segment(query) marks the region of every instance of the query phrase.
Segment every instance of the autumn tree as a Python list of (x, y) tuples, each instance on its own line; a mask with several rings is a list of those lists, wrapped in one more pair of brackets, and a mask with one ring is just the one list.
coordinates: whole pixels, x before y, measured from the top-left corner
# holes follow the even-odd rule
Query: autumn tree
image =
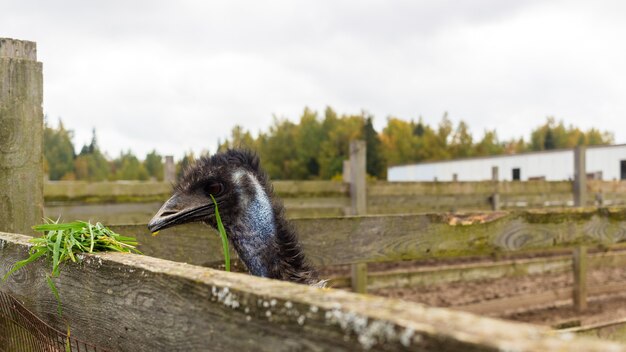
[(362, 136), (366, 144), (366, 170), (369, 175), (381, 179), (386, 177), (386, 165), (382, 149), (382, 144), (379, 135), (374, 128), (373, 123), (373, 116), (367, 115), (363, 128)]
[(74, 146), (72, 142), (73, 134), (72, 130), (66, 130), (61, 120), (59, 118), (58, 127), (54, 128), (49, 126), (46, 119), (44, 126), (44, 157), (46, 160), (47, 167), (50, 180), (71, 179), (75, 179), (74, 168), (74, 163), (75, 153)]
[(139, 180), (143, 181), (148, 180), (149, 176), (146, 170), (143, 165), (136, 156), (132, 154), (130, 150), (129, 151), (120, 153), (120, 156), (113, 161), (114, 168), (113, 179), (118, 180)]
[(566, 127), (562, 120), (557, 122), (554, 117), (547, 117), (544, 124), (532, 130), (529, 147), (528, 149), (535, 151), (564, 148), (572, 148), (578, 145), (596, 145), (611, 144), (614, 140), (613, 135), (609, 132), (602, 132), (593, 128), (586, 132), (571, 125)]
[(147, 154), (145, 159), (143, 165), (149, 176), (159, 181), (162, 181), (164, 177), (164, 170), (163, 157), (154, 150)]
[(97, 141), (97, 136), (95, 128), (92, 131), (92, 138), (89, 144), (83, 146), (80, 153), (74, 161), (74, 166), (76, 179), (80, 180), (97, 181), (103, 181), (108, 179), (110, 175), (110, 164), (100, 150)]

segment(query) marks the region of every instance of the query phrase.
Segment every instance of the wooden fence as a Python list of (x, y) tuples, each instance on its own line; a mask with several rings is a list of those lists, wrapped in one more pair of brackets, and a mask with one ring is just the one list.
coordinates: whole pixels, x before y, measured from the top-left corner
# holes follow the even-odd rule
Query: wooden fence
[[(540, 252), (557, 249), (572, 249), (584, 246), (592, 246), (604, 248), (623, 247), (621, 243), (626, 241), (626, 209), (620, 208), (589, 209), (554, 210), (541, 210), (510, 212), (496, 212), (465, 214), (427, 214), (347, 217), (293, 220), (308, 258), (314, 265), (323, 266), (436, 258), (449, 258), (487, 256), (510, 253)], [(137, 237), (144, 253), (152, 256), (199, 265), (210, 266), (222, 260), (220, 239), (209, 226), (201, 224), (188, 224), (162, 231), (156, 239), (149, 233), (146, 225), (122, 225), (112, 227), (118, 232)], [(586, 284), (583, 280), (575, 288), (576, 294), (583, 294), (576, 300), (578, 309), (584, 309)], [(367, 267), (353, 274), (351, 280), (366, 283)], [(577, 277), (584, 277), (586, 265), (575, 271)], [(581, 259), (587, 258), (583, 252)]]
[[(538, 326), (501, 321), (446, 309), (432, 308), (410, 302), (356, 294), (329, 289), (321, 289), (234, 273), (230, 273), (134, 254), (107, 253), (81, 256), (82, 263), (64, 265), (56, 282), (64, 310), (64, 320), (58, 318), (55, 299), (45, 283), (44, 277), (50, 269), (46, 261), (37, 261), (15, 273), (0, 289), (15, 296), (39, 316), (59, 330), (65, 331), (69, 325), (72, 336), (110, 350), (129, 351), (202, 351), (206, 350), (305, 351), (331, 350), (336, 351), (374, 350), (389, 351), (411, 350), (428, 351), (626, 351), (626, 347), (615, 343), (574, 337), (570, 334), (560, 335)], [(0, 233), (0, 275), (6, 273), (11, 264), (26, 257), (29, 247), (28, 236)]]
[[(559, 182), (534, 181), (522, 182), (419, 182), (395, 183), (378, 181), (367, 183), (366, 209), (368, 214), (400, 214), (442, 211), (490, 210), (493, 206), (493, 199), (498, 199), (500, 209), (516, 209), (550, 207), (571, 207), (574, 201), (572, 183), (567, 181)], [(61, 216), (65, 219), (93, 219), (109, 224), (142, 223), (147, 221), (170, 195), (171, 187), (169, 183), (155, 182), (131, 182), (127, 181), (92, 183), (77, 181), (56, 181), (44, 183), (45, 211), (47, 216), (55, 218)], [(283, 199), (289, 217), (323, 217), (347, 215), (351, 206), (349, 184), (336, 181), (275, 181), (274, 185), (277, 195)], [(626, 204), (626, 181), (587, 181), (587, 183), (587, 206), (609, 206)]]

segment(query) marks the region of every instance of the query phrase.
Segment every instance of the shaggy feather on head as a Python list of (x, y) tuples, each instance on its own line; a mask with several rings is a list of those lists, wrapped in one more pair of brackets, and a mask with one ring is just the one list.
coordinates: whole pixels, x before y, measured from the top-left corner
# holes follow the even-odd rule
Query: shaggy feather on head
[(184, 171), (184, 175), (174, 188), (174, 194), (161, 208), (148, 225), (152, 232), (179, 224), (197, 221), (204, 222), (216, 228), (214, 205), (211, 199), (212, 194), (218, 204), (222, 220), (230, 241), (252, 275), (309, 284), (319, 284), (317, 274), (307, 262), (300, 246), (294, 229), (285, 218), (283, 205), (274, 195), (273, 188), (266, 173), (261, 169), (259, 159), (254, 152), (248, 150), (232, 149), (207, 157), (202, 157)]

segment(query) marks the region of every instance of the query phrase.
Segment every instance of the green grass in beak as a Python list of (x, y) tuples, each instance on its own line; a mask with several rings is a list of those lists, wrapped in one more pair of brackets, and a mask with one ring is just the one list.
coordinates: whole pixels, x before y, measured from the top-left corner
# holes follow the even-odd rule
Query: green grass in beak
[(222, 241), (223, 249), (225, 264), (225, 270), (230, 272), (230, 260), (229, 247), (227, 235), (220, 216), (218, 206), (216, 201), (212, 194), (210, 196), (215, 206), (215, 214), (218, 230)]

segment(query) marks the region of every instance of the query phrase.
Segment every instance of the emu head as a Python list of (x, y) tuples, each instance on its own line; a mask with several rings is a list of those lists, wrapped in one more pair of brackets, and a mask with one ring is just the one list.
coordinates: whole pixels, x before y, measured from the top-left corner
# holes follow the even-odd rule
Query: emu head
[(163, 205), (149, 223), (148, 227), (153, 232), (180, 224), (192, 222), (204, 222), (216, 228), (215, 207), (211, 196), (213, 196), (219, 207), (220, 215), (225, 226), (232, 227), (240, 224), (243, 220), (247, 220), (246, 225), (251, 227), (255, 230), (272, 230), (260, 228), (262, 218), (273, 219), (271, 200), (268, 195), (272, 191), (266, 189), (267, 177), (259, 168), (259, 159), (253, 152), (242, 150), (229, 150), (209, 157), (202, 157), (185, 172), (182, 178), (174, 188), (174, 193)]
[(252, 273), (259, 276), (269, 276), (275, 264), (277, 222), (271, 198), (272, 190), (266, 175), (259, 167), (259, 159), (253, 152), (239, 150), (228, 150), (228, 151), (199, 159), (193, 166), (186, 170), (180, 182), (175, 186), (173, 194), (158, 211), (148, 225), (149, 229), (153, 232), (180, 224), (192, 222), (204, 222), (216, 228), (215, 206), (211, 197), (213, 196), (218, 205), (221, 218), (229, 237), (240, 257)]

